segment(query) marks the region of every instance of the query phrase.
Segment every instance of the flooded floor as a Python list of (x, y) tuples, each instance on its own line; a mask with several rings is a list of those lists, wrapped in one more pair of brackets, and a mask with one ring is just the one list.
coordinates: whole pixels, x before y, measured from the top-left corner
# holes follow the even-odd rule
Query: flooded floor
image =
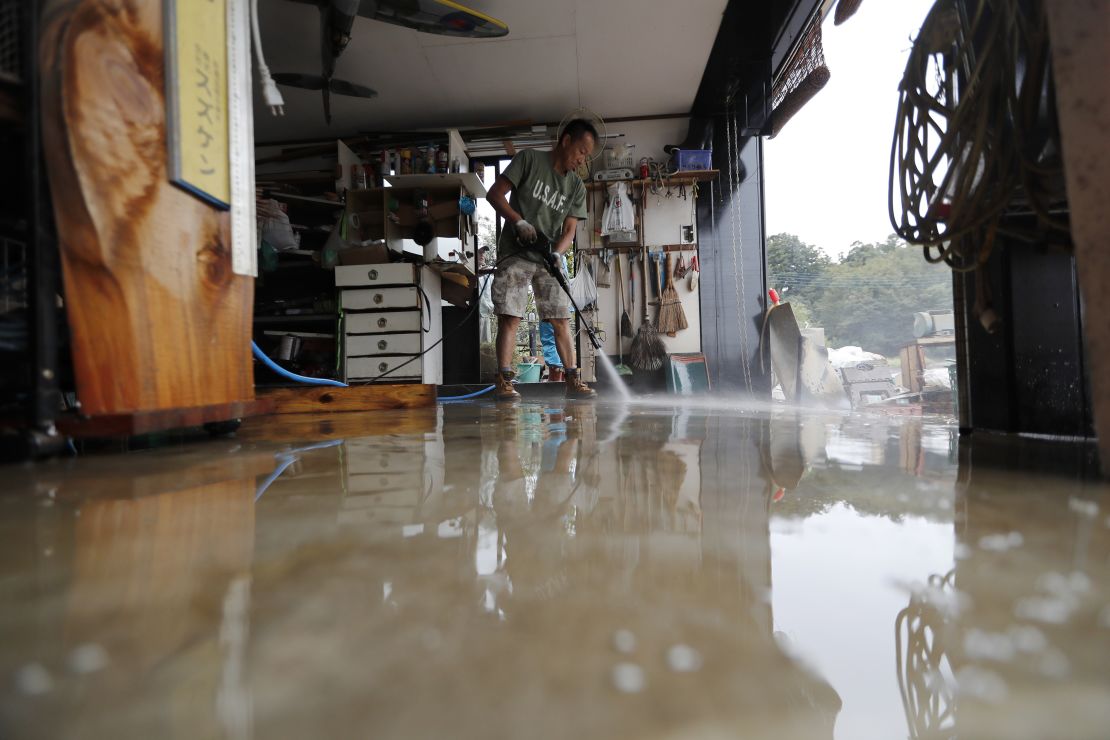
[(1091, 464), (1088, 450), (1057, 444), (997, 440), (963, 444), (951, 424), (929, 420), (744, 407), (717, 400), (685, 406), (594, 403), (455, 404), (421, 411), (270, 418), (247, 423), (236, 438), (0, 469), (0, 738), (844, 738), (1107, 738), (1110, 734), (1110, 498), (1105, 485), (1083, 480)]

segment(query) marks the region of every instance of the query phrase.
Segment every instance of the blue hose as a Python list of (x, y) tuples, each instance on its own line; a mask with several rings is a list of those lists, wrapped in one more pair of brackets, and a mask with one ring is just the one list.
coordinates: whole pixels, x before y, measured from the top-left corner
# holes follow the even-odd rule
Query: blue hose
[(453, 402), (467, 400), (486, 394), (495, 388), (495, 385), (491, 385), (483, 389), (472, 393), (463, 395), (450, 397), (440, 397), (436, 400), (440, 402)]
[(348, 387), (347, 384), (335, 380), (302, 376), (291, 372), (283, 368), (275, 362), (269, 357), (252, 341), (252, 349), (254, 356), (270, 369), (281, 376), (288, 379), (305, 384), (326, 386), (343, 387)]

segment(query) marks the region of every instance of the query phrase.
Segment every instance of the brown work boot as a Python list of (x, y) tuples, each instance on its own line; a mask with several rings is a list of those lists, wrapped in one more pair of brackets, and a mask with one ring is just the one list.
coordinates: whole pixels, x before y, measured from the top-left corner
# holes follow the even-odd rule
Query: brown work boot
[(597, 397), (597, 393), (581, 380), (580, 373), (577, 369), (575, 370), (566, 370), (566, 398), (571, 399), (588, 399)]
[(514, 372), (508, 372), (498, 371), (496, 375), (495, 386), (495, 397), (498, 402), (508, 402), (520, 400), (521, 396), (515, 389), (512, 382), (515, 376)]
[(548, 382), (562, 382), (565, 380), (564, 373), (564, 369), (561, 367), (549, 366)]

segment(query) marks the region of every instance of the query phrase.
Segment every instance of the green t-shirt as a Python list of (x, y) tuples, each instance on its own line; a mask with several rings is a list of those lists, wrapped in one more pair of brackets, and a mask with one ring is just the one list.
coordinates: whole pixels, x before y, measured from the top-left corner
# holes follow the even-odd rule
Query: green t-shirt
[[(555, 170), (550, 152), (524, 150), (516, 154), (503, 174), (513, 185), (509, 201), (511, 206), (536, 228), (541, 238), (546, 239), (553, 244), (561, 234), (566, 216), (570, 216), (581, 219), (586, 217), (586, 189), (580, 177), (573, 171), (561, 176)], [(519, 252), (521, 248), (516, 244), (514, 224), (505, 223), (497, 249), (500, 258)]]

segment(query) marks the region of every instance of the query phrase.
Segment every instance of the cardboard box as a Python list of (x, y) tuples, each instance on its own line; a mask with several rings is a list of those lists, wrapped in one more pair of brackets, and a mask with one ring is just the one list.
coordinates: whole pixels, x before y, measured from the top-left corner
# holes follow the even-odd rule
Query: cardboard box
[(477, 279), (467, 267), (453, 263), (437, 262), (429, 265), (441, 273), (441, 293), (443, 299), (455, 306), (463, 308), (468, 307), (476, 295)]
[(383, 264), (390, 262), (389, 250), (385, 243), (382, 243), (339, 250), (338, 255), (339, 264), (346, 265)]

